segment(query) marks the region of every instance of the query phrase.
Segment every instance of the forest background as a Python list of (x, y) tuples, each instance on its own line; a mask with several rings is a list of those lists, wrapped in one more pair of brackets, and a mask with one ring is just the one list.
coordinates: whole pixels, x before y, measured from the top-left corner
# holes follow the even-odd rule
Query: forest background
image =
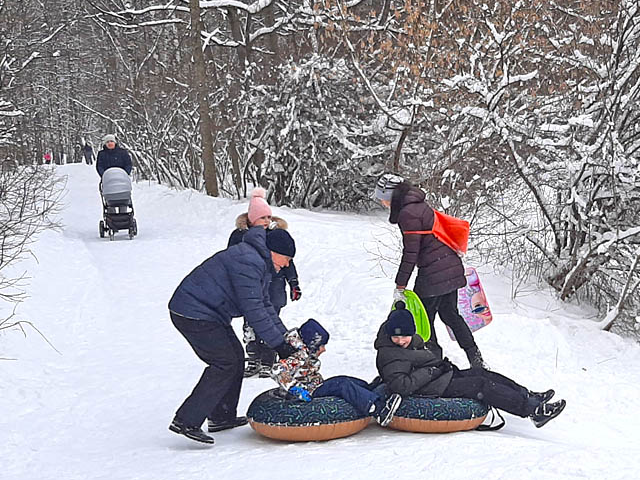
[[(377, 175), (392, 170), (425, 189), (433, 207), (471, 221), (471, 255), (476, 260), (505, 268), (513, 275), (515, 295), (521, 282), (535, 278), (552, 286), (563, 300), (587, 302), (599, 310), (601, 328), (636, 337), (640, 331), (640, 123), (640, 20), (638, 0), (601, 1), (535, 0), (486, 2), (478, 0), (147, 0), (0, 0), (0, 299), (16, 303), (23, 299), (22, 279), (4, 277), (3, 269), (29, 253), (29, 243), (42, 228), (56, 227), (51, 223), (61, 189), (60, 180), (39, 166), (48, 152), (57, 164), (82, 160), (81, 148), (89, 141), (97, 154), (104, 133), (114, 133), (133, 156), (136, 178), (240, 199), (256, 184), (267, 188), (271, 205), (356, 211), (371, 209), (370, 191)], [(12, 326), (11, 317), (0, 321), (0, 329)]]

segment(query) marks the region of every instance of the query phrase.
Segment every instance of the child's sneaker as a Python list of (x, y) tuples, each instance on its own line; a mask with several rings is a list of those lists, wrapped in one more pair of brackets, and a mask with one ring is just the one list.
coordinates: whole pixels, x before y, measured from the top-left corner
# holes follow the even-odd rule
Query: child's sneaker
[(402, 397), (398, 394), (394, 393), (384, 400), (380, 399), (379, 403), (375, 404), (375, 408), (373, 415), (378, 424), (385, 428), (389, 424), (400, 405), (402, 401)]
[(273, 365), (271, 364), (261, 363), (260, 369), (258, 374), (259, 378), (270, 378), (271, 376), (271, 372)]
[(541, 428), (543, 426), (551, 420), (556, 417), (562, 412), (566, 405), (566, 400), (562, 400), (552, 403), (543, 403), (538, 406), (534, 412), (530, 417), (532, 421), (537, 428)]
[(246, 416), (241, 416), (228, 419), (218, 420), (208, 420), (208, 432), (211, 433), (234, 428), (245, 425), (249, 422)]
[(214, 439), (203, 432), (199, 427), (195, 427), (187, 426), (180, 421), (176, 418), (175, 417), (168, 429), (174, 432), (183, 435), (188, 438), (195, 441), (202, 443), (210, 444), (214, 444)]

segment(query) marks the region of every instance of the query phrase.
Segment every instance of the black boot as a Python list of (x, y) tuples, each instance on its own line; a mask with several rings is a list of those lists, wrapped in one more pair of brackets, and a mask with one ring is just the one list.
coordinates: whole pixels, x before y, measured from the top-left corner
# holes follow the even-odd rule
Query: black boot
[(243, 416), (234, 418), (219, 420), (208, 420), (208, 432), (211, 433), (246, 425), (248, 421), (247, 417)]
[(251, 377), (257, 374), (261, 371), (262, 365), (258, 358), (253, 358), (249, 357), (246, 361), (243, 376), (245, 378)]
[(175, 418), (169, 426), (169, 430), (178, 434), (184, 435), (186, 437), (190, 439), (201, 443), (210, 444), (214, 444), (214, 439), (203, 432), (200, 427), (194, 426), (188, 426), (183, 423), (179, 419)]
[(372, 415), (381, 426), (386, 427), (391, 421), (397, 410), (400, 406), (402, 401), (402, 397), (399, 394), (395, 393), (386, 398), (381, 398), (374, 403), (374, 408)]
[(538, 406), (534, 412), (530, 417), (532, 421), (537, 428), (541, 428), (543, 426), (551, 420), (556, 417), (562, 412), (566, 405), (566, 400), (562, 400), (552, 403), (543, 403)]
[(547, 402), (554, 396), (555, 392), (553, 389), (550, 389), (544, 392), (535, 392), (529, 391), (529, 395), (535, 399), (538, 404), (545, 403)]
[(478, 348), (476, 347), (472, 347), (465, 351), (471, 368), (478, 368), (487, 369), (486, 365)]

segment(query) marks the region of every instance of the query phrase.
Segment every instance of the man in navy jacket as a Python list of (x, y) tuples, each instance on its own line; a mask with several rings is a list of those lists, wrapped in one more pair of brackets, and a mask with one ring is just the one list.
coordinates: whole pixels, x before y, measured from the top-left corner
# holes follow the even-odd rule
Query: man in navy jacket
[(124, 169), (130, 176), (132, 168), (132, 163), (131, 158), (127, 150), (120, 147), (116, 142), (115, 136), (111, 134), (106, 134), (103, 139), (103, 149), (98, 153), (96, 167), (98, 173), (101, 178), (103, 174), (108, 168), (117, 167)]
[(268, 291), (272, 274), (287, 266), (295, 253), (295, 242), (286, 230), (279, 229), (268, 231), (261, 227), (251, 227), (242, 242), (217, 253), (203, 262), (184, 278), (174, 293), (169, 303), (170, 316), (174, 325), (186, 339), (200, 359), (208, 364), (194, 390), (178, 409), (169, 429), (199, 442), (213, 444), (213, 438), (205, 434), (200, 428), (205, 419), (209, 419), (209, 433), (247, 424), (247, 417), (237, 417), (237, 407), (243, 378), (244, 362), (244, 350), (231, 325), (232, 318), (242, 317), (269, 346), (277, 351), (281, 358), (287, 358), (294, 350), (285, 340), (286, 328), (272, 306)]

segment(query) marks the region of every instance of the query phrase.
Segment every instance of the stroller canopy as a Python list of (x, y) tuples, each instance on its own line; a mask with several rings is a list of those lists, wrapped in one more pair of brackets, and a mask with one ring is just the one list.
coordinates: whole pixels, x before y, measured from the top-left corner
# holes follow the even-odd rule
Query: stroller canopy
[(104, 196), (123, 193), (130, 193), (132, 190), (132, 185), (130, 177), (123, 168), (113, 167), (105, 171), (102, 177), (102, 192)]

